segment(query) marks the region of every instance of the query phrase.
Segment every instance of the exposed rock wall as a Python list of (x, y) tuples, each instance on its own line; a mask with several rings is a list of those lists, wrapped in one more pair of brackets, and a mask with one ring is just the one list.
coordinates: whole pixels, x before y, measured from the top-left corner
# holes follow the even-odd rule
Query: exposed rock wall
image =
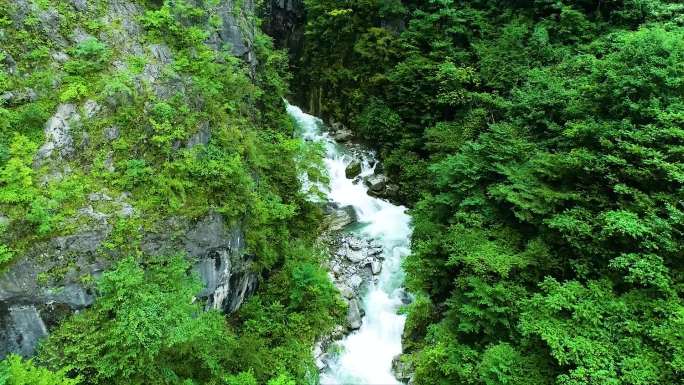
[[(111, 231), (111, 227), (105, 226), (67, 237), (60, 237), (37, 246), (0, 277), (0, 357), (12, 352), (28, 356), (33, 353), (36, 343), (64, 318), (73, 312), (88, 307), (96, 298), (92, 286), (82, 283), (82, 278), (88, 276), (97, 277), (113, 263), (118, 255), (108, 255), (102, 250), (103, 243)], [(239, 225), (227, 226), (223, 217), (215, 212), (193, 222), (185, 218), (171, 218), (162, 225), (164, 232), (150, 233), (143, 237), (142, 250), (151, 255), (184, 252), (194, 261), (194, 270), (203, 281), (204, 288), (197, 297), (206, 300), (206, 307), (229, 312), (235, 311), (258, 286), (258, 276), (251, 270), (252, 258), (245, 253), (244, 235)], [(65, 260), (71, 261), (69, 270), (58, 280), (46, 283), (42, 277), (56, 267), (61, 266)]]
[(294, 63), (300, 57), (304, 41), (304, 32), (306, 21), (306, 12), (303, 0), (270, 0), (265, 3), (263, 12), (264, 20), (263, 30), (268, 34), (274, 38), (277, 48), (287, 48)]
[[(306, 11), (303, 0), (266, 0), (263, 5), (261, 11), (264, 22), (262, 28), (267, 34), (273, 38), (276, 48), (283, 49), (287, 49), (290, 60), (289, 61), (291, 72), (297, 77), (301, 67), (301, 60), (304, 48), (305, 41)], [(292, 88), (293, 94), (291, 102), (305, 108), (309, 106), (307, 102), (309, 91), (302, 84), (295, 84)], [(299, 83), (295, 78), (294, 83)], [(312, 112), (310, 108), (308, 112)]]
[[(125, 194), (114, 199), (102, 192), (90, 196), (91, 204), (78, 210), (77, 216), (89, 219), (71, 235), (59, 237), (34, 245), (24, 254), (19, 256), (0, 276), (0, 359), (10, 352), (30, 356), (39, 340), (68, 315), (91, 305), (96, 299), (93, 283), (84, 277), (97, 277), (114, 263), (120, 255), (102, 246), (112, 231), (111, 216), (130, 217), (136, 212)], [(185, 252), (193, 261), (195, 270), (205, 285), (197, 297), (206, 301), (206, 307), (234, 312), (257, 287), (258, 278), (251, 267), (251, 257), (247, 255), (243, 231), (240, 225), (228, 226), (222, 215), (211, 213), (197, 220), (186, 218), (168, 218), (155, 230), (143, 235), (142, 247), (144, 252), (153, 254)], [(166, 45), (146, 43), (140, 19), (145, 10), (140, 3), (132, 0), (112, 0), (106, 2), (106, 12), (98, 22), (117, 26), (96, 37), (120, 55), (145, 55), (150, 59), (135, 80), (139, 89), (150, 87), (158, 98), (163, 100), (179, 94), (183, 95), (191, 79), (181, 77), (169, 78), (167, 68), (173, 61), (173, 53)], [(50, 171), (43, 183), (60, 178), (72, 171), (71, 159), (81, 146), (88, 146), (88, 137), (75, 137), (79, 127), (98, 114), (105, 115), (132, 101), (131, 96), (124, 93), (113, 93), (101, 103), (90, 101), (81, 104), (63, 103), (57, 106), (52, 117), (44, 123), (45, 141), (34, 160), (34, 168), (47, 167)], [(206, 16), (219, 15), (221, 23), (208, 37), (207, 43), (218, 50), (228, 46), (234, 55), (243, 59), (254, 70), (257, 64), (254, 48), (256, 25), (254, 0), (219, 0)], [(77, 26), (66, 34), (63, 27), (64, 18), (55, 7), (49, 6), (44, 10), (37, 9), (33, 1), (17, 0), (12, 17), (20, 21), (32, 13), (38, 14), (39, 26), (52, 40), (50, 55), (56, 64), (69, 60), (68, 47), (91, 36)], [(204, 121), (197, 134), (183, 145), (189, 147), (208, 144), (212, 128)], [(20, 92), (0, 94), (0, 101), (9, 105), (35, 97), (31, 89)], [(1, 64), (12, 74), (20, 71), (11, 55), (0, 55)], [(100, 200), (119, 205), (115, 214), (98, 213), (97, 204)], [(74, 11), (83, 12), (96, 5), (93, 1), (71, 0)], [(105, 127), (104, 136), (110, 140), (116, 140), (120, 134), (118, 126)], [(114, 58), (113, 68), (126, 68), (126, 61)], [(104, 163), (113, 172), (114, 166), (111, 157)]]

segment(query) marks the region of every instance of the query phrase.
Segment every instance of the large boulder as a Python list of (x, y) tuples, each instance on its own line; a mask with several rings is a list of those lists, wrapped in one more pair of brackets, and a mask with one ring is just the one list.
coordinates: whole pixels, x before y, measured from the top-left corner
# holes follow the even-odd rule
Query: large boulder
[(382, 192), (385, 188), (387, 184), (387, 177), (382, 174), (375, 174), (365, 178), (365, 183), (369, 188), (371, 192), (377, 193)]
[(339, 130), (335, 131), (332, 135), (333, 139), (334, 139), (338, 142), (346, 142), (350, 141), (353, 137), (353, 132), (350, 130), (346, 128), (340, 128)]
[(371, 271), (373, 275), (378, 275), (381, 273), (382, 269), (382, 263), (378, 260), (374, 260), (370, 262)]
[(45, 141), (39, 150), (36, 156), (37, 165), (41, 164), (47, 159), (54, 155), (57, 159), (67, 158), (74, 153), (74, 143), (71, 131), (76, 124), (79, 123), (81, 118), (75, 105), (67, 103), (59, 105), (55, 114), (47, 122), (44, 129)]
[(360, 161), (356, 160), (354, 160), (347, 166), (345, 170), (345, 174), (346, 178), (351, 179), (355, 178), (356, 177), (361, 174), (362, 170), (362, 165)]
[(411, 383), (415, 374), (415, 370), (412, 362), (407, 359), (407, 356), (401, 354), (394, 357), (392, 361), (392, 371), (396, 378), (403, 383)]
[(41, 317), (37, 308), (33, 305), (16, 305), (11, 307), (4, 306), (0, 306), (0, 340), (7, 349), (15, 353), (23, 356), (27, 356), (31, 355), (39, 340), (48, 334), (47, 328)]
[(332, 208), (328, 209), (326, 216), (326, 221), (328, 230), (333, 231), (337, 231), (341, 230), (348, 225), (354, 223), (358, 220), (356, 212), (353, 206), (346, 206), (339, 208)]
[(353, 299), (349, 301), (347, 318), (348, 326), (349, 330), (356, 330), (360, 328), (362, 324), (362, 317), (359, 305), (357, 299)]

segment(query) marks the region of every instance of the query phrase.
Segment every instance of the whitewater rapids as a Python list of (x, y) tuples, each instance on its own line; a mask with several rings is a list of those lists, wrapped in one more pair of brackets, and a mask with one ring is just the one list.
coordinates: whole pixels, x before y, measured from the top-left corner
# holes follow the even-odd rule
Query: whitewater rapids
[[(384, 261), (381, 272), (376, 281), (370, 283), (362, 302), (365, 314), (361, 328), (345, 337), (339, 344), (341, 352), (329, 362), (326, 371), (321, 374), (320, 385), (345, 385), (352, 384), (375, 385), (388, 385), (401, 384), (392, 373), (392, 359), (402, 352), (401, 337), (406, 317), (396, 313), (402, 302), (404, 273), (401, 268), (401, 260), (410, 252), (411, 220), (405, 207), (395, 205), (385, 200), (370, 196), (363, 182), (355, 183), (345, 175), (345, 169), (355, 159), (344, 146), (335, 142), (325, 130), (321, 120), (305, 113), (296, 106), (288, 105), (288, 112), (296, 121), (304, 139), (321, 143), (325, 149), (324, 163), (329, 177), (329, 185), (323, 187), (328, 199), (341, 207), (351, 205), (356, 212), (359, 224), (351, 232), (360, 237), (375, 240), (383, 246)], [(367, 159), (362, 162), (362, 178), (373, 174), (372, 162)]]

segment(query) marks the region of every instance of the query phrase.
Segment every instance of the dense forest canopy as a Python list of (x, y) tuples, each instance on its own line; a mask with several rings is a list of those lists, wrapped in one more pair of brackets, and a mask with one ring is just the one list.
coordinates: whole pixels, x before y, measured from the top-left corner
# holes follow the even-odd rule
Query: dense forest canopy
[(320, 114), (346, 123), (381, 152), (385, 170), (400, 184), (404, 202), (412, 203), (415, 229), (412, 254), (405, 262), (409, 288), (418, 296), (408, 310), (403, 359), (415, 365), (415, 384), (560, 384), (564, 385), (675, 384), (684, 381), (684, 304), (682, 300), (684, 264), (684, 5), (677, 1), (657, 0), (594, 1), (547, 0), (525, 1), (371, 1), (308, 1), (306, 48), (296, 77), (320, 94)]

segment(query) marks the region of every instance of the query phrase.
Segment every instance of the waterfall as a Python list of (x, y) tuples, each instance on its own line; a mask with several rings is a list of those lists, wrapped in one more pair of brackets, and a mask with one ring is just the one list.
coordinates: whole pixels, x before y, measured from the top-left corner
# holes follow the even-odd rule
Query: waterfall
[[(304, 139), (321, 143), (325, 148), (326, 153), (324, 161), (330, 179), (329, 186), (323, 186), (329, 200), (341, 206), (351, 205), (356, 212), (359, 224), (352, 231), (356, 236), (374, 240), (382, 245), (384, 260), (381, 272), (377, 279), (369, 283), (362, 305), (365, 311), (362, 326), (339, 342), (341, 353), (331, 360), (320, 378), (320, 385), (335, 385), (350, 384), (379, 385), (400, 384), (392, 373), (392, 359), (402, 351), (401, 337), (406, 317), (396, 313), (402, 302), (404, 272), (401, 268), (401, 259), (410, 252), (411, 219), (405, 207), (395, 205), (385, 200), (368, 195), (368, 190), (363, 182), (355, 182), (345, 177), (345, 169), (355, 158), (344, 146), (335, 142), (324, 129), (321, 120), (305, 113), (296, 106), (288, 105), (288, 112), (298, 124)], [(362, 163), (362, 177), (372, 175), (374, 162), (365, 159)]]

